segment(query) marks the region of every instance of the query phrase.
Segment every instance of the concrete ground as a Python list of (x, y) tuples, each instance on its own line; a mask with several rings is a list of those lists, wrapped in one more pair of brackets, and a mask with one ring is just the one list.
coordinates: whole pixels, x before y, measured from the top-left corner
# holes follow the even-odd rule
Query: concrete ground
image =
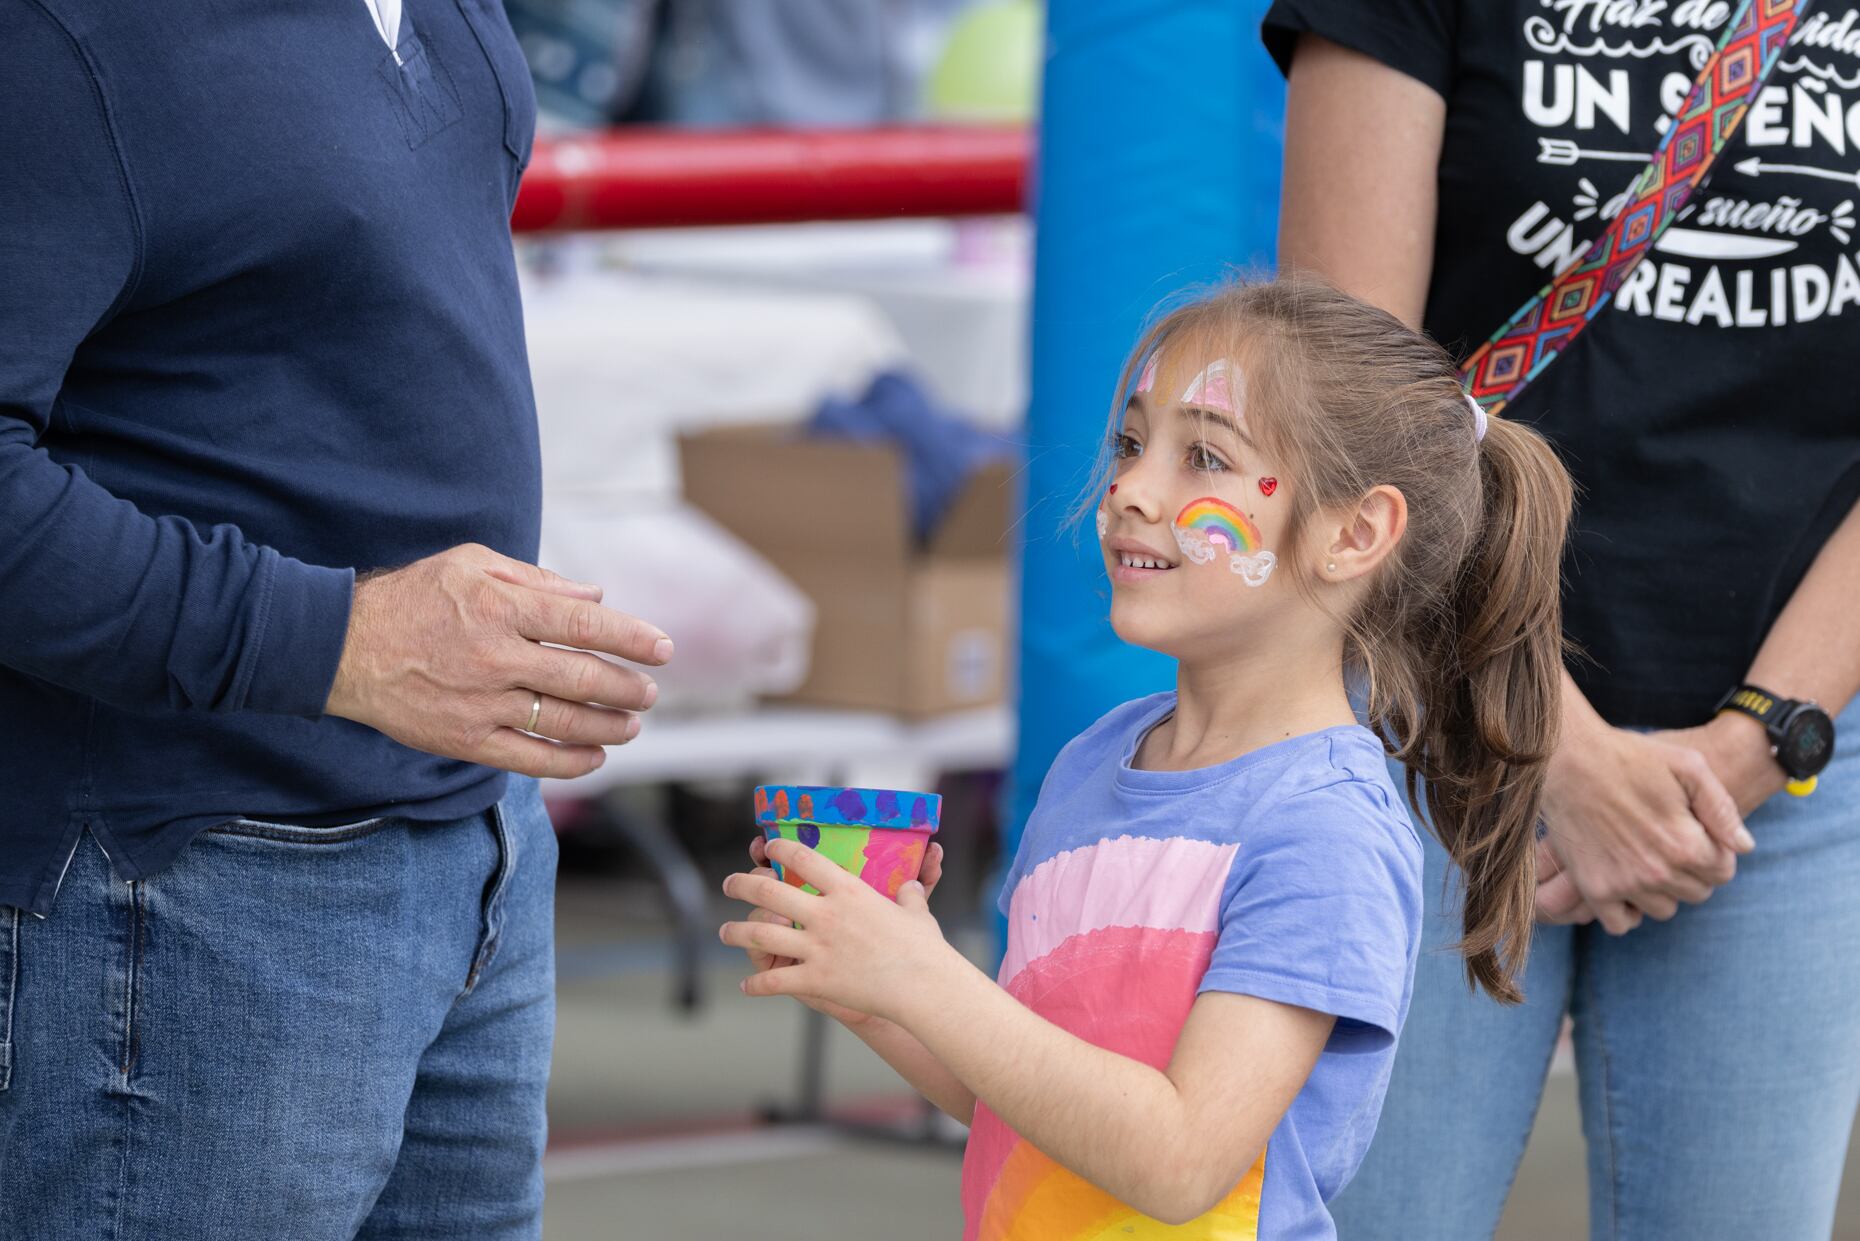
[[(546, 1241), (815, 1241), (821, 1238), (945, 1241), (960, 1236), (959, 1155), (952, 1147), (870, 1140), (821, 1125), (760, 1123), (759, 1112), (795, 1097), (803, 1016), (787, 1001), (749, 1000), (734, 989), (743, 969), (719, 944), (707, 960), (705, 1005), (691, 1018), (674, 1011), (666, 945), (652, 919), (652, 893), (606, 881), (568, 880), (561, 891), (558, 1033), (550, 1102), (552, 1133), (545, 1228)], [(1578, 1241), (1586, 1236), (1586, 1192), (1574, 1077), (1562, 1068), (1554, 1072), (1497, 1241)], [(890, 1071), (854, 1039), (835, 1028), (828, 1059), (829, 1098), (836, 1107), (859, 1116), (911, 1120), (919, 1114)], [(1860, 1241), (1860, 1202), (1842, 1205), (1834, 1241)], [(622, 909), (645, 910), (645, 918), (622, 916)], [(1860, 1165), (1850, 1150), (1850, 1173)]]

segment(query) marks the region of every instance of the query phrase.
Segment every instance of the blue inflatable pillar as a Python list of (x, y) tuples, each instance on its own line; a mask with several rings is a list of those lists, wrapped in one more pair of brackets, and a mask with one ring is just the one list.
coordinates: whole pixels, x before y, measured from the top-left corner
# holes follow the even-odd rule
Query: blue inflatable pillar
[(1115, 704), (1174, 684), (1171, 660), (1118, 642), (1108, 623), (1109, 588), (1090, 529), (1076, 539), (1063, 520), (1090, 476), (1123, 358), (1158, 304), (1185, 286), (1215, 282), (1236, 269), (1266, 272), (1274, 249), (1283, 133), (1283, 83), (1257, 36), (1268, 1), (1049, 0), (1041, 127), (1035, 183), (1036, 246), (1019, 658), (1019, 747), (1010, 785), (1011, 854), (1049, 765), (1065, 743)]

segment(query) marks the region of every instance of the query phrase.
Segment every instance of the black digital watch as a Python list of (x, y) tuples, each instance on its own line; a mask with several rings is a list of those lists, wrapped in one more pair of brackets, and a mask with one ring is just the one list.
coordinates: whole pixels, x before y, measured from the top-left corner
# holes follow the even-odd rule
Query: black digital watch
[(1790, 778), (1789, 791), (1799, 796), (1812, 792), (1818, 776), (1832, 757), (1835, 733), (1832, 718), (1814, 702), (1782, 698), (1753, 685), (1745, 684), (1730, 690), (1717, 706), (1718, 711), (1735, 710), (1750, 716), (1763, 725), (1776, 760)]

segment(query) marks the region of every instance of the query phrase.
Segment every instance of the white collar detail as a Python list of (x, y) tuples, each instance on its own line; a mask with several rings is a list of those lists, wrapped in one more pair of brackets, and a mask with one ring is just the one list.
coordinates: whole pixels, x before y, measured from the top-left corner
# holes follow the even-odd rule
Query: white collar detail
[(402, 15), (402, 0), (363, 0), (379, 33), (390, 50), (395, 52), (398, 63), (397, 49)]

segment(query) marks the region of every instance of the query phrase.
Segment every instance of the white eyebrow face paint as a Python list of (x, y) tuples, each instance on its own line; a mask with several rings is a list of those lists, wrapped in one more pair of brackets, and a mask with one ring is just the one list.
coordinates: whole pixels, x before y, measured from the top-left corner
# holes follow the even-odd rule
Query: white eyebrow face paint
[(1201, 407), (1239, 416), (1241, 411), (1237, 390), (1244, 382), (1238, 366), (1222, 358), (1209, 364), (1193, 378), (1181, 397), (1181, 404)]

